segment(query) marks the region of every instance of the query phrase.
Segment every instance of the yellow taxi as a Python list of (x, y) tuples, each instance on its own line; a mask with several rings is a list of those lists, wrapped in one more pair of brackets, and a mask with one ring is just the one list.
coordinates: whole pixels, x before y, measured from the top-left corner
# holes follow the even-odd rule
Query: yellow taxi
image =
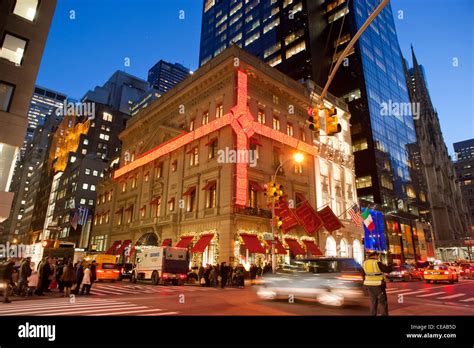
[(106, 280), (114, 281), (119, 280), (120, 276), (120, 271), (116, 263), (116, 259), (115, 255), (100, 254), (95, 257), (96, 265), (97, 263), (96, 269), (96, 273), (97, 281)]
[(450, 283), (457, 282), (459, 279), (457, 271), (445, 265), (432, 265), (425, 270), (423, 275), (426, 283), (435, 282), (446, 281)]

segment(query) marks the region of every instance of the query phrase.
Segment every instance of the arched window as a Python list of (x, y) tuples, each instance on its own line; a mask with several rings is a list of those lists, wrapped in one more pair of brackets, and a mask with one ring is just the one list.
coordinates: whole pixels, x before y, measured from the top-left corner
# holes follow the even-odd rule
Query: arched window
[(349, 256), (348, 245), (347, 241), (343, 238), (340, 242), (340, 256), (343, 257), (347, 257)]
[(360, 241), (356, 239), (353, 243), (353, 258), (360, 264), (362, 264), (363, 260), (363, 253), (362, 246)]
[(337, 245), (335, 240), (334, 237), (330, 236), (328, 236), (326, 240), (326, 246), (325, 248), (326, 256), (337, 256)]

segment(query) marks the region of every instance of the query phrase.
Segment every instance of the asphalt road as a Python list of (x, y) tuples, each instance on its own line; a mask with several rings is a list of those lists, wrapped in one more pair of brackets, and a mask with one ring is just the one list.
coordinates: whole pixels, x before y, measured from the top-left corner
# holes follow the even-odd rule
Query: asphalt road
[[(367, 315), (369, 306), (367, 299), (361, 299), (360, 303), (356, 306), (331, 307), (308, 301), (297, 300), (293, 302), (286, 300), (271, 301), (261, 300), (256, 293), (259, 285), (247, 286), (243, 289), (231, 288), (206, 288), (192, 285), (180, 286), (154, 286), (146, 282), (133, 284), (127, 281), (111, 283), (94, 283), (90, 296), (75, 296), (71, 298), (60, 297), (56, 290), (43, 297), (23, 298), (14, 297), (11, 304), (0, 303), (0, 315), (38, 315), (42, 316), (55, 315), (137, 315), (156, 316), (179, 315), (355, 315)], [(474, 280), (462, 280), (457, 284), (427, 284), (421, 281), (389, 283), (387, 288), (390, 315), (434, 315), (465, 315), (470, 316), (474, 315)]]

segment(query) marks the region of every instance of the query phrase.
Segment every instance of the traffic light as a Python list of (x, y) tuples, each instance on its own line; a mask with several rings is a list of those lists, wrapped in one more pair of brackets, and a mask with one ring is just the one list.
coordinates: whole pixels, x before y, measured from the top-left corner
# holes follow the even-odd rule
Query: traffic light
[(342, 131), (342, 128), (338, 121), (337, 113), (337, 109), (334, 107), (330, 108), (326, 108), (324, 109), (326, 124), (326, 133), (328, 136), (332, 136)]
[(309, 108), (308, 111), (309, 116), (308, 118), (308, 122), (310, 123), (308, 128), (312, 131), (315, 132), (319, 132), (320, 127), (319, 118), (319, 109)]
[(275, 216), (274, 219), (274, 226), (279, 229), (281, 229), (283, 224), (283, 219), (281, 217)]
[(42, 247), (45, 248), (47, 247), (49, 243), (47, 242), (49, 241), (44, 240), (42, 243)]
[(283, 186), (278, 184), (276, 184), (275, 190), (275, 194), (276, 200), (278, 200), (282, 199), (284, 193), (283, 192)]
[(264, 186), (265, 189), (264, 194), (268, 199), (269, 201), (274, 200), (279, 200), (283, 195), (283, 186), (279, 184), (274, 182), (270, 182)]

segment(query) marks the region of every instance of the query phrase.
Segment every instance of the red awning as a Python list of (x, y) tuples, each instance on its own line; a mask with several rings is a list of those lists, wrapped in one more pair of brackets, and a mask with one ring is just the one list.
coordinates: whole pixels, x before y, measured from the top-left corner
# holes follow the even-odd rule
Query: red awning
[(244, 241), (244, 243), (246, 247), (250, 253), (265, 253), (265, 249), (262, 246), (257, 236), (256, 235), (246, 234), (240, 234), (240, 235)]
[(150, 205), (158, 204), (161, 198), (161, 196), (159, 196), (150, 201)]
[(217, 142), (217, 138), (213, 138), (211, 139), (204, 145), (208, 146), (215, 142), (216, 140)]
[(307, 240), (303, 240), (303, 242), (305, 245), (308, 251), (314, 256), (319, 256), (323, 255), (323, 254), (318, 247), (314, 242), (315, 241)]
[(253, 138), (250, 138), (250, 143), (258, 146), (263, 146), (261, 142), (260, 143), (259, 139), (255, 138), (251, 137)]
[(114, 254), (115, 249), (121, 244), (121, 241), (115, 241), (105, 253), (106, 254)]
[(306, 253), (305, 251), (298, 242), (297, 240), (293, 239), (285, 239), (285, 241), (288, 245), (290, 249), (294, 255), (305, 255)]
[(204, 186), (202, 190), (208, 190), (212, 188), (216, 185), (216, 180), (211, 180), (213, 181), (208, 181), (205, 186)]
[(266, 240), (266, 244), (267, 243), (269, 248), (271, 249), (273, 241), (275, 244), (276, 253), (279, 254), (285, 255), (287, 253), (286, 250), (282, 244), (278, 239), (273, 240), (275, 241), (268, 240)]
[(195, 186), (191, 186), (193, 187), (189, 187), (183, 194), (183, 196), (187, 196), (193, 194), (195, 192), (196, 188)]
[(250, 184), (251, 189), (257, 192), (263, 192), (264, 190), (257, 182), (253, 181), (249, 181), (249, 186)]
[(132, 241), (130, 240), (125, 240), (120, 247), (116, 250), (114, 254), (116, 255), (120, 255), (126, 247), (130, 245)]
[(200, 239), (198, 241), (194, 246), (191, 251), (194, 253), (202, 253), (210, 243), (212, 239), (214, 236), (214, 234), (205, 234), (207, 235), (202, 235)]
[(161, 246), (171, 246), (172, 242), (172, 239), (164, 239), (162, 242)]
[(193, 238), (193, 236), (182, 236), (180, 240), (175, 246), (175, 247), (182, 248), (187, 248), (190, 243), (192, 242)]

